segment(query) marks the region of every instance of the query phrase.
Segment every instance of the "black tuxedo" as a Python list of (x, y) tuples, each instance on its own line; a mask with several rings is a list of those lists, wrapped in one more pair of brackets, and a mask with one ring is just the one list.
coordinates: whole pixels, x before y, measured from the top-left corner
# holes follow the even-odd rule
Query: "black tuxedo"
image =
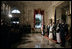
[(65, 42), (66, 42), (65, 38), (68, 32), (68, 28), (67, 24), (63, 23), (63, 25), (61, 22), (60, 27), (60, 35), (62, 43), (60, 44), (63, 46), (65, 46)]

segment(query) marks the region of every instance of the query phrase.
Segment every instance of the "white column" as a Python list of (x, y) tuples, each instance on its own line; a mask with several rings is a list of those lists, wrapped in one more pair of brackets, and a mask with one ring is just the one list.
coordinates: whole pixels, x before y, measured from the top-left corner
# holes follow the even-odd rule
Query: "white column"
[(7, 16), (8, 13), (8, 5), (6, 5), (6, 9), (5, 10)]
[(3, 6), (3, 14), (5, 11), (5, 4), (1, 5)]
[(71, 13), (71, 0), (70, 2), (70, 15)]
[(10, 13), (10, 5), (9, 7), (9, 15)]

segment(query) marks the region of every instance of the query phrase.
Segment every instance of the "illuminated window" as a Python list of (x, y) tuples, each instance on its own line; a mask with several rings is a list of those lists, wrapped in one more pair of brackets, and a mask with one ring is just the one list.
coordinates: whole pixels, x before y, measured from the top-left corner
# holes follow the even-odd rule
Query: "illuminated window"
[(14, 9), (14, 11), (13, 9), (11, 13), (20, 13), (20, 11), (16, 9)]
[(35, 28), (41, 28), (42, 24), (41, 26), (42, 19), (42, 15), (40, 14), (36, 14), (35, 17), (35, 22), (36, 20), (35, 24)]

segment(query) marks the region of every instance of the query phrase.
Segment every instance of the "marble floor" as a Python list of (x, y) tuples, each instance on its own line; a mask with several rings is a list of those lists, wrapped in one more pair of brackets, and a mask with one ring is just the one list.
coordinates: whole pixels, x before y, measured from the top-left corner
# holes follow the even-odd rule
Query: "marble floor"
[[(58, 44), (57, 44), (53, 41), (52, 40), (48, 40), (44, 35), (43, 37), (40, 33), (36, 33), (34, 34), (27, 34), (22, 36), (21, 41), (12, 46), (12, 48), (65, 48), (63, 47), (62, 47)], [(71, 48), (67, 46), (66, 48)]]

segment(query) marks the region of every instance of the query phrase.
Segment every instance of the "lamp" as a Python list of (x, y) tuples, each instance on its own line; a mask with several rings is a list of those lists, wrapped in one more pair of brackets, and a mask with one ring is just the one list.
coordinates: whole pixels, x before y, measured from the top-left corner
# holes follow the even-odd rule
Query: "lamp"
[(8, 14), (9, 17), (12, 18), (12, 14)]

